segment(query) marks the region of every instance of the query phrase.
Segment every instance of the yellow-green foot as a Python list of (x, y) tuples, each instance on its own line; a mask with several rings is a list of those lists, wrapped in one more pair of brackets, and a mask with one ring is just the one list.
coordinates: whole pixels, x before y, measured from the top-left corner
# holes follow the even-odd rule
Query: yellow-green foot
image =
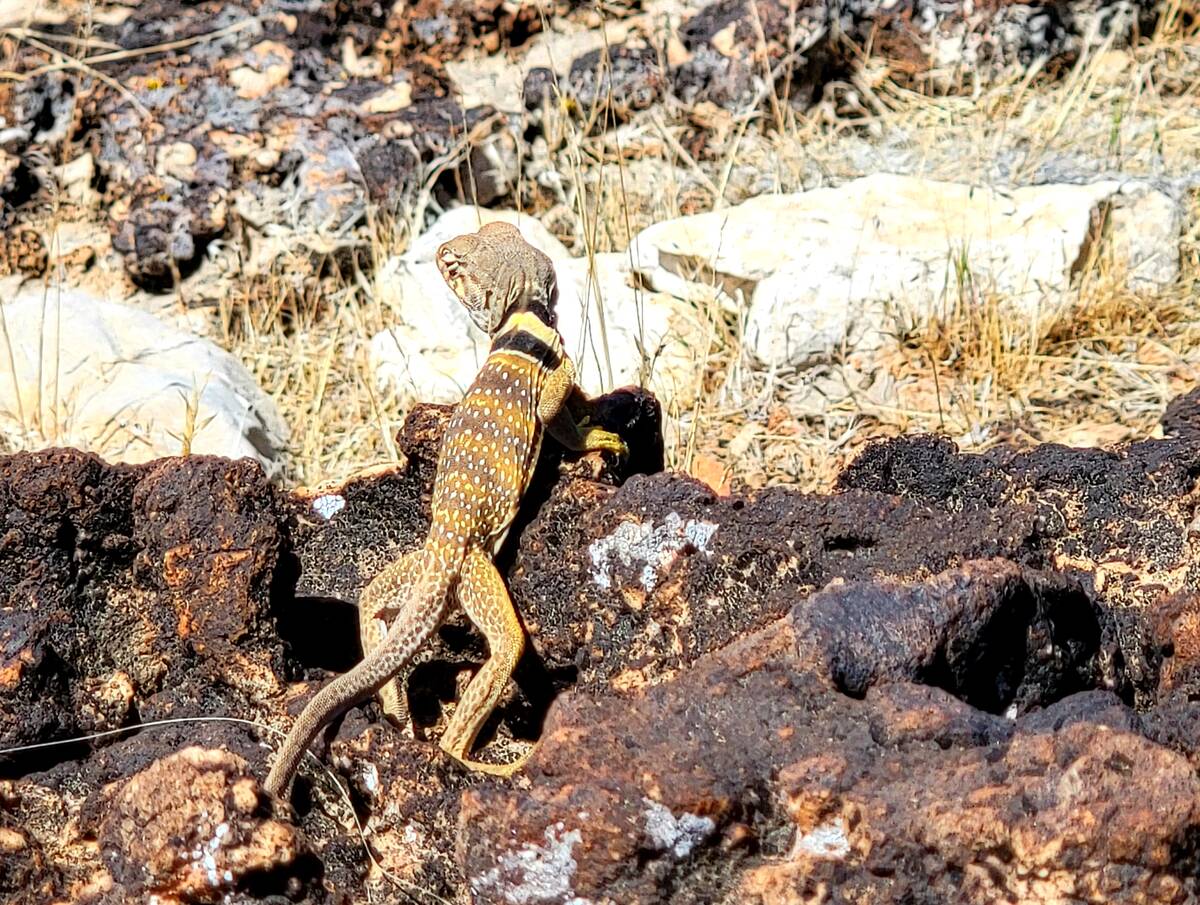
[(582, 431), (583, 447), (585, 451), (603, 451), (615, 453), (622, 460), (628, 457), (629, 453), (627, 445), (618, 434), (598, 427), (587, 427)]

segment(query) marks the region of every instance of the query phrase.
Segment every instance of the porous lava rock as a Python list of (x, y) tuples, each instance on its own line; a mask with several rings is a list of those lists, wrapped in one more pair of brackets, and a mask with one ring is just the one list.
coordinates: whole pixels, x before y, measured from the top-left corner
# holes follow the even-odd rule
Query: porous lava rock
[[(108, 465), (96, 457), (69, 449), (0, 457), (0, 510), (4, 517), (0, 561), (8, 602), (0, 629), (0, 745), (18, 745), (124, 725), (128, 720), (175, 712), (176, 705), (191, 699), (193, 712), (202, 712), (202, 701), (221, 706), (279, 692), (276, 675), (280, 665), (269, 609), (283, 529), (281, 496), (255, 463), (212, 458), (164, 459), (139, 467)], [(214, 695), (211, 683), (219, 682), (223, 691)]]
[(1200, 436), (1200, 390), (1193, 390), (1172, 400), (1168, 405), (1162, 418), (1163, 431), (1166, 436), (1194, 439)]
[[(578, 106), (580, 115), (589, 121), (605, 126), (626, 121), (637, 111), (648, 109), (661, 98), (665, 90), (665, 82), (657, 53), (651, 48), (619, 44), (585, 53), (572, 62), (566, 84), (566, 91)], [(526, 79), (525, 88), (526, 103), (538, 95), (539, 87), (536, 78)]]
[[(13, 48), (15, 68), (29, 75), (0, 96), (0, 114), (7, 126), (0, 175), (5, 212), (30, 200), (50, 169), (34, 163), (67, 154), (91, 153), (113, 246), (136, 285), (163, 292), (200, 267), (214, 241), (248, 246), (253, 260), (266, 226), (290, 236), (293, 248), (323, 251), (363, 218), (368, 199), (390, 210), (411, 199), (426, 177), (426, 166), (464, 144), (470, 149), (491, 143), (504, 119), (489, 107), (465, 110), (457, 104), (442, 62), (477, 47), (523, 41), (542, 21), (535, 3), (429, 3), (396, 5), (394, 10), (337, 2), (295, 4), (278, 0), (184, 3), (177, 0), (151, 0), (96, 24), (94, 38), (117, 49), (103, 63), (103, 78), (86, 65), (69, 70), (47, 64), (46, 53), (24, 42)], [(467, 175), (450, 168), (439, 187), (444, 200), (456, 196)], [(71, 36), (76, 23), (68, 21), (49, 29)]]
[(772, 97), (806, 106), (822, 99), (831, 88), (845, 90), (862, 73), (864, 58), (884, 70), (897, 83), (953, 91), (964, 90), (974, 79), (1043, 61), (1049, 70), (1062, 72), (1087, 51), (1106, 41), (1118, 46), (1153, 30), (1158, 7), (1150, 2), (1126, 3), (1103, 0), (1056, 0), (1049, 2), (940, 3), (929, 0), (849, 0), (829, 3), (825, 0), (712, 0), (685, 18), (678, 32), (678, 51), (670, 72), (675, 93), (687, 103), (709, 101), (733, 110), (748, 109)]
[(623, 699), (570, 694), (553, 707), (542, 746), (529, 768), (530, 789), (488, 788), (464, 797), (465, 843), (460, 850), (466, 882), (476, 902), (507, 902), (536, 887), (553, 890), (547, 901), (566, 902), (576, 895), (604, 903), (861, 901), (1053, 902), (1076, 897), (1084, 900), (1173, 902), (1195, 892), (1189, 864), (1200, 810), (1200, 783), (1186, 757), (1146, 737), (1137, 716), (1106, 691), (1076, 694), (1015, 722), (982, 713), (939, 689), (904, 682), (879, 684), (860, 700), (829, 691), (800, 663), (790, 621), (785, 619), (702, 660), (680, 677)]
[[(299, 258), (359, 254), (368, 207), (423, 216), (426, 201), (487, 203), (517, 194), (521, 175), (539, 156), (521, 112), (455, 99), (483, 94), (451, 81), (446, 65), (478, 54), (519, 54), (535, 34), (564, 17), (590, 26), (639, 13), (641, 3), (544, 2), (528, 0), (422, 0), (416, 3), (349, 3), (342, 0), (149, 0), (135, 4), (104, 4), (94, 19), (72, 18), (68, 9), (34, 41), (0, 35), (1, 50), (20, 77), (0, 87), (0, 225), (45, 228), (52, 202), (58, 219), (97, 218), (107, 225), (111, 247), (135, 285), (164, 293), (212, 261), (222, 279), (193, 279), (196, 303), (224, 297), (219, 283), (237, 273), (258, 278), (289, 251)], [(687, 11), (674, 34), (661, 34), (648, 15), (618, 43), (588, 46), (561, 75), (565, 92), (595, 130), (613, 127), (662, 102), (682, 101), (694, 123), (713, 122), (712, 103), (740, 113), (771, 104), (778, 124), (783, 103), (805, 108), (828, 102), (840, 113), (862, 114), (878, 76), (940, 93), (972, 89), (978, 78), (1036, 64), (1061, 73), (1089, 51), (1153, 32), (1158, 4), (1091, 0), (964, 4), (927, 1), (715, 0)], [(36, 274), (46, 270), (45, 256), (31, 242), (0, 247), (0, 269)], [(541, 108), (556, 80), (548, 69), (532, 67), (523, 93), (528, 109)], [(695, 153), (724, 146), (699, 134), (686, 139)], [(312, 275), (308, 266), (286, 270), (293, 285)], [(72, 51), (69, 65), (56, 47)]]
[[(828, 495), (779, 489), (721, 496), (694, 479), (663, 472), (659, 413), (652, 397), (630, 389), (599, 400), (597, 419), (629, 439), (630, 461), (565, 454), (551, 442), (499, 563), (532, 640), (513, 683), (481, 736), (481, 757), (505, 757), (541, 739), (525, 769), (511, 780), (464, 772), (433, 744), (486, 646), (462, 617), (448, 623), (403, 677), (412, 713), (394, 726), (368, 701), (335, 720), (313, 747), (332, 774), (305, 764), (287, 805), (260, 797), (269, 737), (239, 719), (282, 730), (321, 682), (358, 659), (353, 601), (382, 564), (421, 541), (447, 407), (417, 407), (400, 433), (403, 461), (324, 486), (284, 493), (255, 464), (200, 457), (118, 467), (67, 449), (0, 458), (0, 574), (8, 597), (0, 610), (0, 729), (6, 745), (70, 739), (87, 730), (138, 727), (137, 733), (21, 752), (0, 760), (0, 886), (6, 901), (122, 902), (158, 894), (163, 901), (399, 902), (422, 893), (470, 902), (661, 903), (1186, 901), (1199, 895), (1194, 868), (1200, 831), (1200, 692), (1195, 505), (1200, 445), (1181, 431), (1104, 450), (1044, 446), (964, 455), (947, 440), (918, 436), (868, 443)], [(355, 828), (355, 813), (368, 825), (373, 865)], [(152, 723), (157, 718), (203, 716), (235, 721)]]

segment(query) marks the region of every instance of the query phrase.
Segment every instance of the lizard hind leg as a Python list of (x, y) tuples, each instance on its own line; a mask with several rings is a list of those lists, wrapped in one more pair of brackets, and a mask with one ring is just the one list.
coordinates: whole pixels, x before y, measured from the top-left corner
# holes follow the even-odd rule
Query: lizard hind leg
[(524, 649), (525, 635), (502, 579), (492, 562), (482, 550), (475, 550), (467, 555), (458, 590), (459, 602), (472, 621), (485, 635), (489, 649), (489, 659), (472, 679), (457, 705), (452, 718), (439, 743), (442, 749), (472, 770), (499, 775), (510, 775), (522, 767), (530, 752), (513, 763), (493, 764), (470, 760), (467, 756), (480, 730), (494, 709)]
[[(386, 638), (389, 627), (402, 610), (403, 603), (410, 593), (413, 580), (421, 562), (421, 549), (410, 551), (383, 569), (362, 591), (359, 602), (359, 636), (364, 659)], [(408, 722), (409, 716), (405, 698), (400, 689), (398, 678), (393, 677), (376, 692), (384, 714), (395, 723), (402, 726)]]

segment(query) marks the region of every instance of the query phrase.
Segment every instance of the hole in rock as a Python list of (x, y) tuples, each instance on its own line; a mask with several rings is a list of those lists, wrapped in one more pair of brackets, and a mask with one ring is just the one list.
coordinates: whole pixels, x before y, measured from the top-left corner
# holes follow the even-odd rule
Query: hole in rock
[(833, 535), (825, 537), (823, 541), (823, 549), (827, 552), (841, 551), (846, 552), (852, 552), (874, 548), (876, 543), (875, 539), (846, 534), (848, 535)]
[(1008, 590), (986, 619), (971, 625), (969, 616), (953, 629), (932, 663), (917, 676), (917, 680), (946, 690), (976, 708), (996, 714), (1019, 713), (1046, 706), (1075, 693), (1101, 687), (1098, 658), (1102, 632), (1089, 598), (1081, 590), (1057, 587), (1032, 588), (1019, 583)]
[(336, 598), (299, 596), (273, 607), (278, 634), (285, 643), (290, 657), (304, 668), (316, 668), (343, 673), (362, 659), (357, 624), (357, 610), (354, 605)]
[[(73, 741), (29, 751), (0, 755), (0, 780), (10, 780), (48, 771), (63, 763), (86, 759), (92, 750), (89, 741)], [(72, 736), (82, 734), (81, 731), (70, 733)]]
[[(413, 668), (406, 682), (406, 692), (411, 718), (416, 728), (430, 729), (441, 719), (445, 705), (458, 702), (461, 689), (486, 661), (488, 655), (484, 639), (464, 622), (444, 626), (439, 635), (443, 646), (453, 657), (441, 657), (422, 662)], [(515, 689), (510, 688), (480, 731), (475, 747), (476, 752), (504, 734), (523, 741), (538, 739), (550, 706), (560, 690), (574, 685), (578, 676), (575, 666), (550, 670), (530, 645), (526, 649), (514, 672), (511, 682)], [(499, 732), (502, 724), (507, 732)]]
[(238, 883), (237, 888), (253, 901), (271, 905), (290, 905), (294, 900), (294, 891), (297, 884), (307, 885), (319, 882), (323, 872), (323, 865), (315, 853), (305, 852), (274, 870), (247, 872)]
[(5, 212), (4, 207), (19, 208), (33, 198), (40, 188), (41, 184), (38, 178), (31, 168), (22, 160), (12, 174), (10, 181), (10, 190), (0, 200), (0, 213)]

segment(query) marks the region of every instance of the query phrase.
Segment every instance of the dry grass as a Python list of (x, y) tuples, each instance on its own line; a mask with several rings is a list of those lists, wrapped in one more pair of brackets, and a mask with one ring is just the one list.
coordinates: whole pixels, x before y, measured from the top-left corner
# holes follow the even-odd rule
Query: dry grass
[(392, 319), (374, 291), (373, 276), (387, 257), (401, 247), (403, 230), (393, 222), (373, 220), (368, 253), (315, 268), (326, 275), (297, 280), (294, 275), (315, 269), (308, 258), (283, 262), (274, 273), (242, 287), (219, 311), (224, 345), (239, 357), (277, 404), (291, 428), (289, 483), (313, 484), (380, 461), (395, 461), (399, 455), (393, 439), (404, 417), (392, 397), (378, 390), (366, 351), (370, 337), (389, 326)]

